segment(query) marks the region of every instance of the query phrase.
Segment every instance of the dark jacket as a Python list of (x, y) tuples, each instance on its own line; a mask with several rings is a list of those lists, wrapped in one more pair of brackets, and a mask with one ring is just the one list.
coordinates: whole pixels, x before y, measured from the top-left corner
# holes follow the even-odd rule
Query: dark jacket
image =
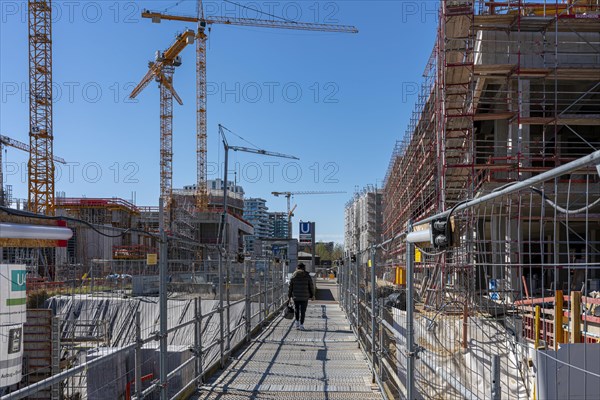
[(288, 297), (292, 298), (297, 301), (307, 301), (314, 296), (314, 287), (312, 279), (309, 273), (303, 270), (296, 270), (293, 274), (290, 280), (288, 292)]

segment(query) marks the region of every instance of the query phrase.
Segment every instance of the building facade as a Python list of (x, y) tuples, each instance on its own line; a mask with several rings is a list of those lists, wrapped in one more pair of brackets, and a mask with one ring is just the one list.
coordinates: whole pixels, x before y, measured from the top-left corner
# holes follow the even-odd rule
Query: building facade
[(287, 215), (285, 212), (268, 212), (269, 219), (270, 231), (270, 238), (288, 238), (289, 232), (289, 227)]
[(266, 205), (266, 200), (261, 198), (249, 198), (244, 200), (244, 209), (243, 218), (254, 226), (254, 235), (245, 237), (245, 249), (247, 253), (255, 253), (254, 243), (256, 238), (270, 237), (270, 228), (268, 208)]
[(370, 247), (372, 245), (380, 242), (382, 237), (383, 213), (382, 203), (383, 199), (383, 193), (381, 189), (377, 189), (371, 186), (367, 186), (362, 192), (356, 193), (350, 201), (346, 204), (345, 211), (345, 229), (344, 250), (346, 254), (355, 254)]

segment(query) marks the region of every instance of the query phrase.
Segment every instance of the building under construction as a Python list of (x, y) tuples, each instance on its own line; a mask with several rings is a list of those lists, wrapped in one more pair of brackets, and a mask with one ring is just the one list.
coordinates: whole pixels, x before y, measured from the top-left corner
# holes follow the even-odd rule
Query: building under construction
[(367, 186), (360, 192), (355, 193), (352, 199), (346, 203), (345, 210), (345, 225), (344, 229), (345, 235), (344, 241), (345, 245), (344, 251), (348, 254), (352, 253), (357, 254), (360, 250), (364, 250), (375, 244), (380, 243), (382, 238), (382, 219), (383, 211), (382, 207), (383, 197), (383, 190), (372, 186)]
[[(512, 182), (521, 181), (590, 153), (600, 146), (600, 51), (599, 47), (600, 29), (599, 6), (593, 1), (570, 1), (565, 3), (493, 2), (445, 1), (442, 5), (437, 40), (426, 67), (419, 97), (404, 137), (396, 143), (385, 178), (384, 237), (389, 238), (406, 229), (408, 220), (415, 221)], [(556, 182), (551, 195), (561, 197), (582, 193), (581, 182)], [(541, 232), (542, 237), (565, 242), (567, 234), (564, 230)], [(520, 255), (527, 254), (529, 247), (541, 245), (520, 240), (513, 243)], [(519, 219), (516, 215), (502, 230), (515, 235)], [(555, 263), (565, 262), (566, 251), (549, 252)], [(402, 258), (403, 244), (398, 244), (390, 254), (392, 258)], [(583, 245), (572, 242), (574, 258), (580, 257)], [(588, 244), (600, 240), (595, 229), (588, 234)], [(575, 229), (580, 236), (585, 232)]]
[[(441, 1), (437, 38), (424, 71), (419, 96), (404, 136), (396, 142), (385, 178), (384, 191), (384, 240), (389, 240), (378, 255), (384, 268), (402, 269), (414, 261), (417, 308), (417, 342), (423, 367), (411, 370), (419, 391), (435, 398), (480, 398), (491, 392), (496, 371), (502, 378), (496, 393), (509, 398), (593, 398), (598, 397), (598, 391), (584, 384), (598, 369), (584, 361), (598, 352), (596, 346), (568, 347), (598, 342), (600, 322), (596, 308), (600, 291), (600, 230), (598, 226), (599, 174), (593, 164), (571, 169), (568, 164), (600, 149), (600, 5), (595, 1), (536, 2), (456, 1)], [(435, 228), (419, 222), (442, 212), (451, 227), (446, 241), (451, 247), (444, 249), (430, 243), (418, 243), (415, 256), (407, 256), (407, 243), (402, 233)], [(568, 358), (570, 381), (561, 380), (560, 365)], [(511, 192), (518, 183), (540, 176), (536, 182)], [(400, 372), (412, 368), (398, 355)], [(491, 354), (500, 354), (498, 369), (493, 366)], [(396, 320), (401, 326), (408, 323), (402, 313)], [(428, 372), (426, 366), (440, 373), (435, 376)], [(453, 356), (453, 367), (446, 361)], [(488, 341), (483, 337), (503, 339)]]

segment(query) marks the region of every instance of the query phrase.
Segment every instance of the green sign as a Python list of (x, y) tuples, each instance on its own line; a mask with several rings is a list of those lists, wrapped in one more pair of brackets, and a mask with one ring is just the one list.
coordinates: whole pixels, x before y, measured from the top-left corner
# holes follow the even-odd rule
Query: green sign
[(11, 291), (15, 292), (16, 291), (26, 291), (26, 271), (22, 270), (12, 270), (11, 273)]

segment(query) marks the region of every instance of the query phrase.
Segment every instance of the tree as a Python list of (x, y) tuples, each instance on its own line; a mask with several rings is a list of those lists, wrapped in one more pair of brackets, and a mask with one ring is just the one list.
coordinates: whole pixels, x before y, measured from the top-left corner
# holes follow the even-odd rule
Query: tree
[(331, 254), (332, 259), (335, 260), (342, 259), (343, 257), (343, 245), (338, 243), (335, 243), (333, 251)]
[(327, 246), (323, 243), (317, 243), (316, 246), (316, 252), (315, 250), (316, 255), (320, 257), (321, 261), (326, 260), (331, 260), (331, 253), (327, 248)]

